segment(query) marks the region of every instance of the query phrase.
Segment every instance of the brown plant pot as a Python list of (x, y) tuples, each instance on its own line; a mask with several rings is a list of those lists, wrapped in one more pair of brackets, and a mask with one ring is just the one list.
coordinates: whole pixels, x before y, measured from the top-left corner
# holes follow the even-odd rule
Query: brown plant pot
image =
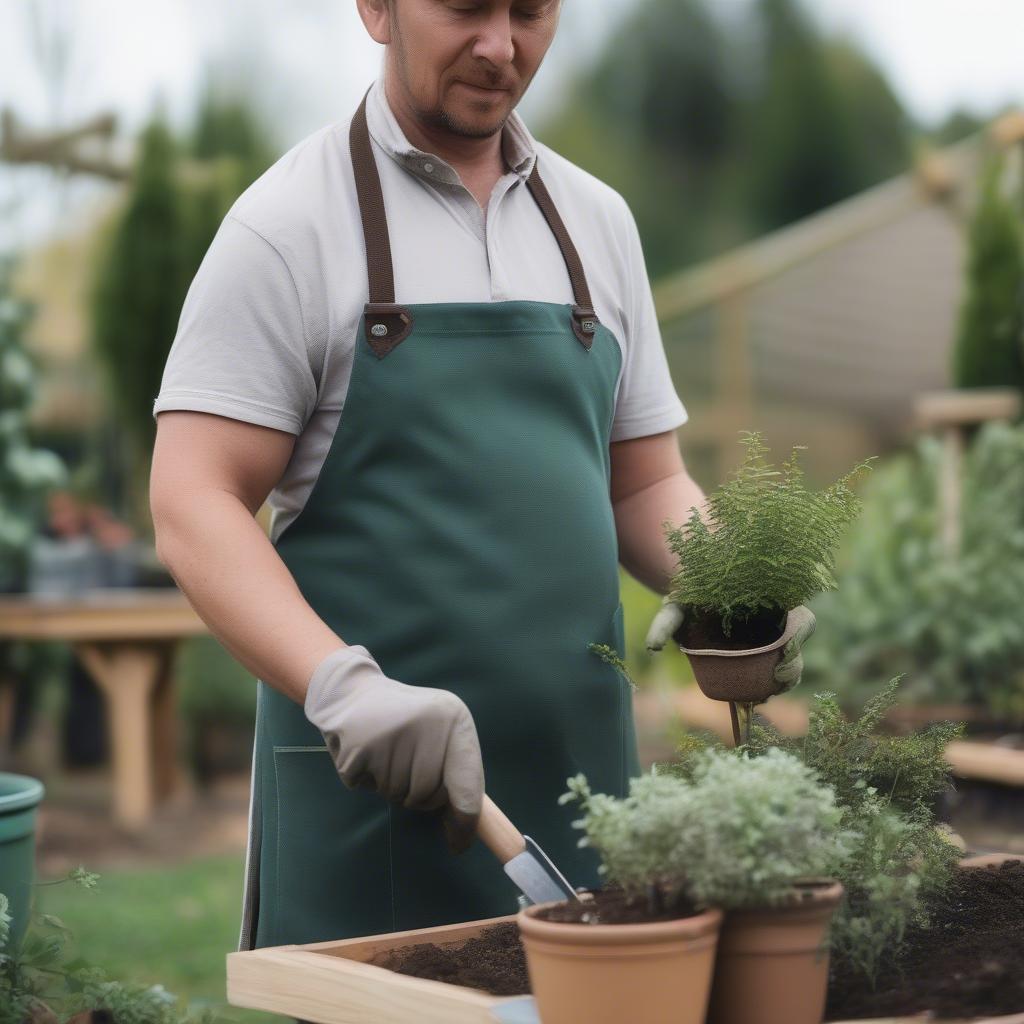
[(774, 641), (764, 646), (739, 650), (717, 649), (693, 649), (680, 645), (680, 650), (688, 656), (698, 685), (704, 694), (711, 699), (741, 703), (761, 703), (785, 688), (774, 680), (774, 670), (781, 660), (784, 646), (795, 634), (802, 623), (804, 613), (799, 608), (788, 611), (785, 631)]
[(716, 909), (676, 920), (636, 924), (571, 924), (546, 921), (535, 915), (553, 903), (527, 907), (517, 916), (533, 992), (543, 1024), (623, 1024), (630, 1021), (646, 1024), (704, 1024), (722, 912)]
[(821, 1024), (827, 995), (829, 957), (826, 939), (829, 922), (844, 892), (840, 883), (830, 880), (804, 882), (795, 887), (799, 894), (792, 904), (760, 910), (728, 911), (722, 924), (707, 1024)]

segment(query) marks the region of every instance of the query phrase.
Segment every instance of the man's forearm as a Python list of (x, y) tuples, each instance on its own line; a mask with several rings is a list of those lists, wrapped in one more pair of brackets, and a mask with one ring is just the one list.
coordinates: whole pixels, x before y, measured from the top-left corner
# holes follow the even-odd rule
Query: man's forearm
[(309, 606), (279, 555), (256, 520), (240, 500), (228, 492), (211, 489), (182, 498), (155, 516), (159, 556), (207, 626), (231, 654), (256, 676), (301, 704), (305, 696), (307, 681), (322, 658), (344, 643)]
[(666, 594), (677, 565), (676, 557), (669, 547), (662, 525), (667, 520), (678, 526), (688, 521), (693, 506), (703, 509), (706, 495), (685, 469), (618, 500), (613, 506), (619, 545), (620, 561), (631, 575), (658, 593)]

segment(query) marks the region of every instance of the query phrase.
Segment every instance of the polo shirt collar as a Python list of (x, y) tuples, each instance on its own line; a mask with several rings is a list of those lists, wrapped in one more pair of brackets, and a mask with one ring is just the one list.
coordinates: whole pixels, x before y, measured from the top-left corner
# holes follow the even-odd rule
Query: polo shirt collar
[[(370, 88), (367, 100), (367, 122), (370, 135), (385, 152), (412, 173), (429, 181), (441, 181), (451, 184), (460, 184), (459, 176), (452, 166), (439, 157), (416, 148), (408, 141), (387, 101), (382, 73)], [(518, 113), (514, 109), (506, 121), (502, 134), (502, 149), (506, 162), (523, 181), (532, 173), (537, 154), (535, 141)]]

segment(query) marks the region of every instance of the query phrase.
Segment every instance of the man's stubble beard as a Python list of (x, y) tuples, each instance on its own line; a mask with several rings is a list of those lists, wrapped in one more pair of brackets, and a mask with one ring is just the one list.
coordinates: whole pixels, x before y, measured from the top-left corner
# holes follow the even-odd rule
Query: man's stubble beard
[(441, 130), (465, 138), (489, 138), (501, 131), (504, 127), (508, 117), (506, 114), (493, 128), (478, 129), (467, 125), (461, 121), (439, 101), (439, 105), (431, 110), (416, 106), (406, 70), (405, 47), (393, 5), (390, 12), (393, 53), (399, 76), (414, 114), (421, 123), (436, 130)]

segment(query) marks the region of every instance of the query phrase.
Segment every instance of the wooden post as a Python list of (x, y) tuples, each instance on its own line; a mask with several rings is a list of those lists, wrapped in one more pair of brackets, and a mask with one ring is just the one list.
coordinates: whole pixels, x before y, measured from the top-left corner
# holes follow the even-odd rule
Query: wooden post
[(994, 420), (1011, 420), (1020, 414), (1022, 397), (1016, 388), (955, 389), (925, 393), (918, 396), (914, 404), (914, 422), (919, 429), (939, 431), (943, 444), (943, 459), (938, 486), (938, 498), (940, 513), (940, 536), (944, 552), (950, 560), (956, 558), (960, 547), (962, 487), (961, 483), (965, 432), (968, 427)]
[[(152, 812), (155, 794), (154, 750), (150, 709), (167, 658), (163, 644), (116, 645), (84, 642), (76, 645), (76, 652), (106, 697), (113, 755), (115, 816), (119, 823), (132, 830), (137, 829), (147, 822)], [(169, 690), (169, 684), (164, 681), (164, 688)]]
[(942, 432), (943, 446), (943, 456), (939, 483), (940, 533), (943, 550), (950, 560), (955, 560), (960, 548), (961, 479), (964, 445), (963, 435), (960, 426), (953, 425), (945, 427)]

